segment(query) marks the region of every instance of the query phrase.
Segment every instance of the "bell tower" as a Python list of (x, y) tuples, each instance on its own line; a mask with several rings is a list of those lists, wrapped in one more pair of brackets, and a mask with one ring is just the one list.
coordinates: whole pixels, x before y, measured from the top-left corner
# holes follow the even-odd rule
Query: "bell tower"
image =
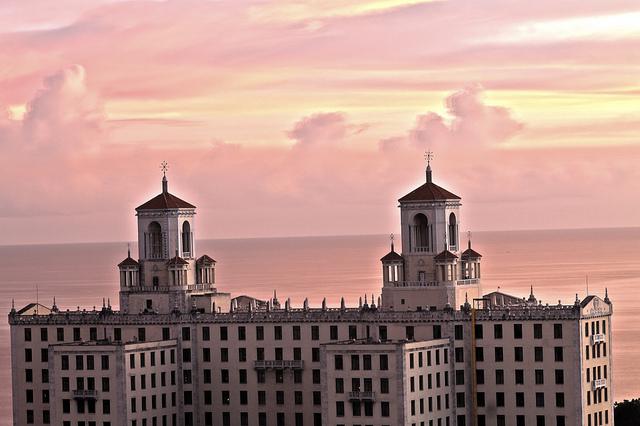
[[(119, 265), (121, 276), (120, 307), (122, 311), (133, 313), (166, 313), (174, 311), (188, 312), (194, 308), (204, 312), (212, 311), (216, 299), (228, 297), (228, 293), (218, 293), (215, 288), (214, 270), (216, 261), (206, 255), (196, 260), (195, 233), (195, 223), (196, 207), (169, 192), (166, 173), (168, 169), (168, 164), (164, 161), (161, 165), (162, 174), (162, 192), (158, 195), (136, 208), (138, 231), (138, 261), (132, 259), (130, 255)], [(222, 309), (227, 304), (222, 300), (218, 300), (217, 306)]]
[[(461, 253), (460, 246), (459, 231), (461, 220), (461, 198), (434, 183), (431, 163), (433, 156), (431, 152), (426, 152), (426, 182), (398, 200), (400, 209), (402, 252), (398, 257), (402, 258), (402, 279), (393, 282), (386, 278), (383, 283), (383, 305), (385, 309), (406, 310), (442, 309), (446, 307), (456, 308), (467, 292), (469, 297), (477, 297), (479, 279), (463, 279), (465, 275), (459, 266)], [(388, 264), (391, 255), (398, 262), (397, 258), (390, 253), (384, 259), (383, 264)]]

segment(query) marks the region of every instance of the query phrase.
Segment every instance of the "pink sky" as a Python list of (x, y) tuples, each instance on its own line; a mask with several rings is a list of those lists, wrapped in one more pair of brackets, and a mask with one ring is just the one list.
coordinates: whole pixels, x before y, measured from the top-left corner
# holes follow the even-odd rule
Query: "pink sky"
[(160, 190), (159, 162), (168, 160), (170, 191), (198, 206), (198, 229), (200, 238), (380, 233), (398, 231), (397, 199), (424, 181), (424, 149), (435, 150), (434, 180), (464, 198), (462, 228), (476, 230), (638, 226), (640, 165), (640, 6), (637, 1), (583, 0), (516, 2), (508, 0), (431, 1), (409, 0), (239, 1), (5, 0), (0, 11), (0, 224), (0, 244), (134, 239), (134, 208)]

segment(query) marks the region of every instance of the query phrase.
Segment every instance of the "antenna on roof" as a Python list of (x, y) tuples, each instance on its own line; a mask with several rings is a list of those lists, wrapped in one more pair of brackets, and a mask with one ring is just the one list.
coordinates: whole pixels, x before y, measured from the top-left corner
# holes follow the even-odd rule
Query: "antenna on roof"
[(163, 173), (162, 185), (162, 189), (163, 193), (167, 193), (168, 191), (168, 183), (166, 177), (166, 172), (168, 171), (169, 167), (167, 162), (166, 161), (162, 161), (160, 165), (160, 168)]
[(428, 183), (432, 182), (432, 171), (430, 166), (430, 162), (434, 157), (434, 153), (430, 150), (426, 150), (424, 154), (424, 157), (427, 162), (426, 175), (426, 180)]
[(589, 293), (589, 278), (588, 273), (585, 277), (586, 281), (586, 294), (588, 297)]
[(38, 284), (36, 284), (36, 303), (35, 310), (36, 316), (38, 313), (38, 309), (39, 297)]

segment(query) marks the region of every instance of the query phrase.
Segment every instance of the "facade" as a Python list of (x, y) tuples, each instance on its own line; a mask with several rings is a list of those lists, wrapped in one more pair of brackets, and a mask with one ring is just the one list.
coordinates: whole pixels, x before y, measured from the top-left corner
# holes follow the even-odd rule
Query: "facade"
[(51, 424), (66, 426), (322, 425), (499, 426), (596, 426), (613, 424), (610, 299), (590, 295), (569, 305), (541, 305), (532, 292), (527, 300), (497, 292), (481, 296), (481, 254), (460, 242), (461, 198), (435, 184), (428, 166), (426, 183), (400, 199), (402, 252), (397, 254), (392, 243), (390, 252), (382, 258), (382, 291), (377, 300), (366, 298), (356, 307), (328, 307), (324, 301), (320, 307), (293, 307), (288, 299), (281, 305), (276, 296), (266, 302), (246, 295), (235, 297), (217, 290), (214, 258), (196, 255), (194, 206), (169, 193), (165, 176), (160, 194), (137, 208), (139, 249), (137, 260), (128, 255), (120, 264), (120, 308), (116, 311), (106, 302), (100, 310), (67, 310), (35, 304), (10, 312), (14, 425)]

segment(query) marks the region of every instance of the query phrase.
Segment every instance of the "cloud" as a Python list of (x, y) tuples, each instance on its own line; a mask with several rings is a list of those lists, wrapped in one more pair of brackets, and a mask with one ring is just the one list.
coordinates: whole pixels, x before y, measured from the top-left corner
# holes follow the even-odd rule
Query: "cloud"
[(464, 146), (480, 147), (497, 146), (515, 136), (523, 129), (524, 125), (512, 117), (511, 111), (504, 107), (487, 105), (482, 100), (483, 91), (481, 87), (477, 85), (467, 87), (448, 96), (445, 101), (447, 112), (450, 117), (450, 121), (448, 125), (444, 117), (432, 112), (419, 116), (410, 134), (411, 140), (420, 145), (436, 146), (445, 149), (452, 144), (450, 148), (459, 149)]
[(296, 141), (296, 146), (313, 146), (319, 144), (328, 145), (341, 144), (346, 138), (360, 133), (366, 130), (369, 126), (364, 124), (356, 125), (347, 123), (347, 118), (346, 114), (339, 112), (330, 112), (328, 113), (317, 113), (304, 117), (295, 123), (292, 129), (286, 133), (288, 137)]
[(84, 68), (79, 65), (73, 65), (45, 78), (43, 82), (43, 86), (29, 103), (23, 121), (24, 143), (44, 148), (52, 147), (79, 150), (81, 145), (85, 148), (90, 147), (94, 150), (96, 145), (101, 139), (105, 117), (102, 104), (97, 95), (88, 90), (86, 83), (86, 74)]

